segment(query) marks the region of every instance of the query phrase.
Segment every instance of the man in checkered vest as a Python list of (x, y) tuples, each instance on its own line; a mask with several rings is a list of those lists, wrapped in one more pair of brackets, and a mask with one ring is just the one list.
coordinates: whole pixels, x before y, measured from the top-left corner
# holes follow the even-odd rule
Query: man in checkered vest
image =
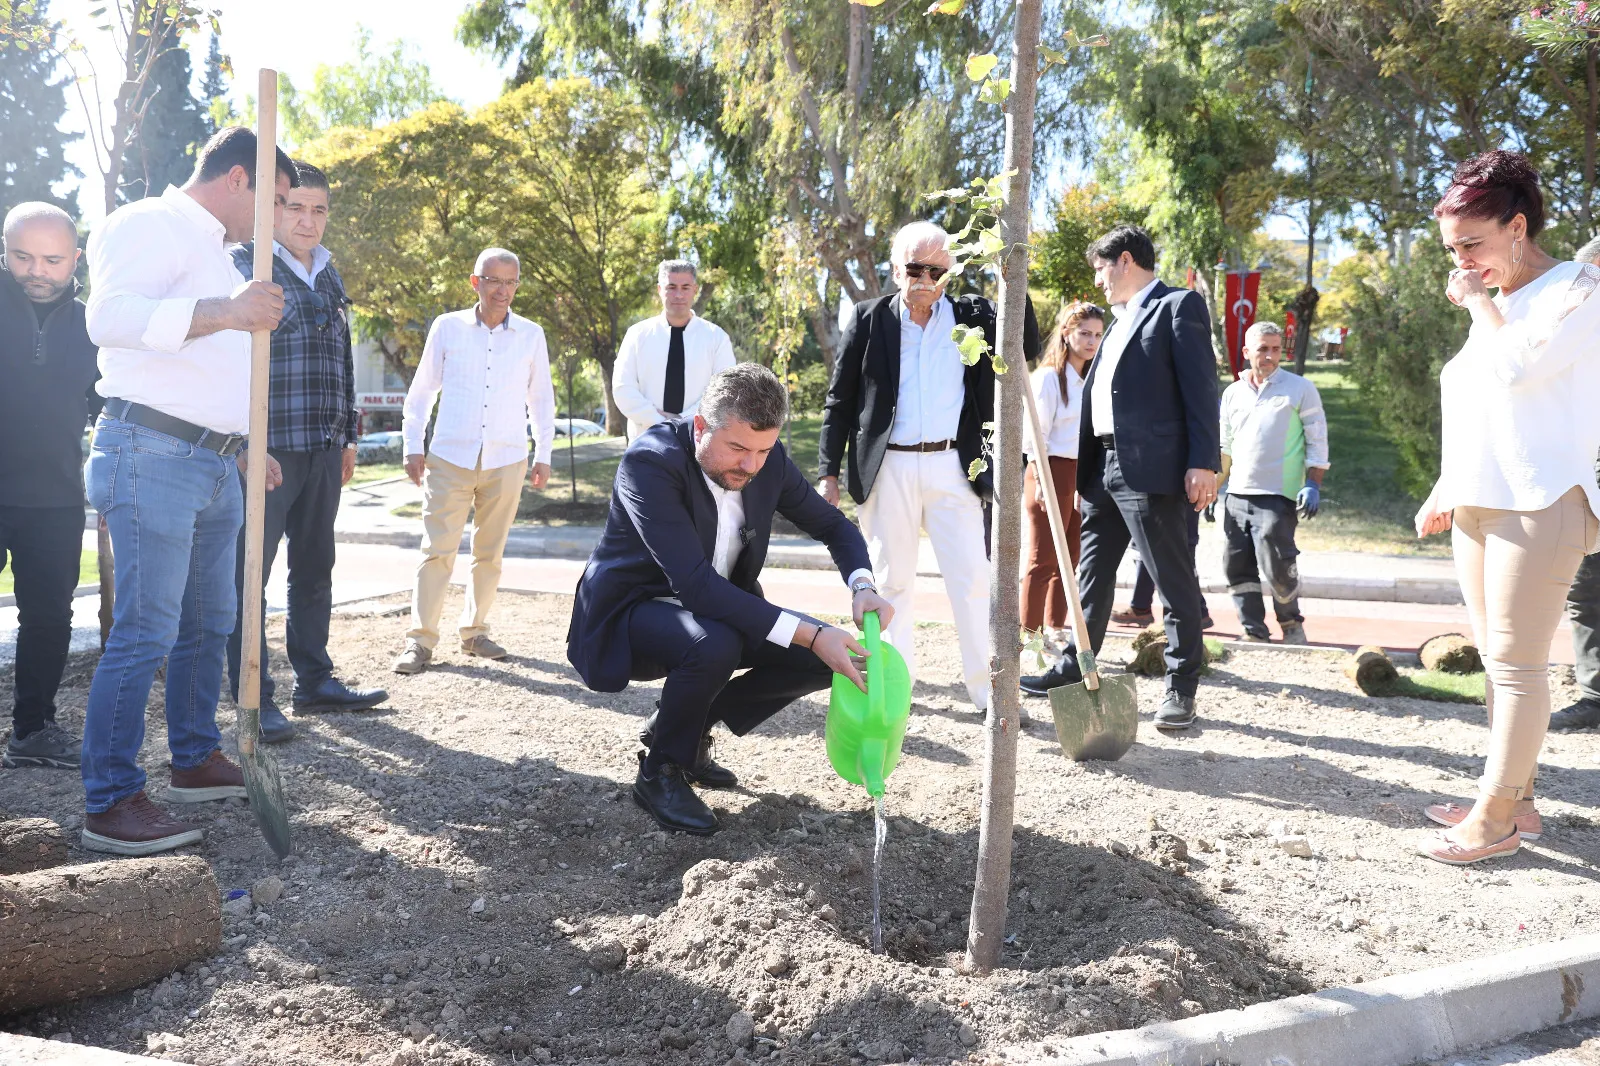
[[(332, 575), (335, 559), (334, 525), (342, 487), (353, 476), (359, 423), (354, 401), (354, 369), (347, 297), (339, 274), (322, 242), (332, 204), (329, 183), (322, 171), (308, 163), (295, 161), (300, 185), (290, 191), (274, 236), (273, 281), (284, 290), (284, 313), (271, 341), (268, 449), (283, 469), (283, 484), (266, 498), (262, 581), (267, 581), (281, 540), (288, 536), (288, 578), (287, 653), (296, 678), (292, 701), (296, 714), (371, 709), (387, 700), (386, 691), (351, 689), (335, 677), (327, 649), (332, 601)], [(285, 741), (294, 735), (294, 727), (277, 704), (272, 674), (264, 668), (261, 680), (261, 724), (263, 741)], [(237, 700), (240, 675), (245, 550), (242, 529), (237, 554), (238, 619), (227, 647), (231, 689)], [(252, 275), (253, 241), (232, 250), (241, 273)], [(263, 628), (262, 666), (267, 663)]]

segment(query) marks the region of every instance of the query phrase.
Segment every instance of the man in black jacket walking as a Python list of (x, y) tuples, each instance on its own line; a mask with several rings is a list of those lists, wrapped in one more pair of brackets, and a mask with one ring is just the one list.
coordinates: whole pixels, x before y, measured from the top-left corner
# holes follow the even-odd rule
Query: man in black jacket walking
[[(895, 609), (886, 637), (900, 650), (915, 679), (913, 606), (920, 534), (925, 528), (942, 574), (955, 620), (965, 683), (973, 704), (982, 712), (989, 704), (988, 624), (989, 594), (983, 504), (992, 494), (992, 476), (986, 469), (972, 477), (973, 464), (986, 452), (984, 425), (993, 419), (995, 373), (988, 354), (965, 366), (953, 335), (958, 326), (979, 329), (994, 350), (996, 314), (993, 302), (971, 294), (954, 300), (944, 292), (952, 262), (947, 232), (925, 220), (904, 226), (892, 239), (891, 266), (897, 293), (858, 304), (844, 335), (825, 404), (820, 445), (820, 494), (837, 506), (841, 468), (867, 542), (881, 593)], [(1038, 333), (1030, 305), (1025, 326), (1025, 353), (1030, 360), (1038, 354)]]
[(55, 723), (55, 698), (70, 649), (73, 595), (77, 584), (85, 523), (82, 436), (102, 402), (95, 393), (97, 348), (89, 339), (74, 273), (81, 257), (75, 223), (67, 213), (46, 203), (22, 203), (6, 214), (3, 231), (6, 270), (0, 273), (0, 565), (12, 568), (19, 619), (12, 729), (1, 761), (6, 766), (79, 767), (81, 740)]
[[(1165, 285), (1155, 277), (1155, 248), (1148, 234), (1136, 226), (1118, 226), (1089, 247), (1088, 256), (1117, 321), (1105, 336), (1085, 382), (1078, 473), (1083, 520), (1079, 572), (1085, 616), (1094, 651), (1100, 650), (1114, 601), (1116, 571), (1131, 541), (1150, 570), (1165, 606), (1167, 692), (1154, 724), (1165, 731), (1186, 728), (1195, 720), (1195, 697), (1203, 661), (1204, 602), (1189, 546), (1187, 510), (1201, 511), (1215, 500), (1220, 459), (1220, 415), (1208, 309), (1198, 293)], [(1024, 692), (1042, 696), (1054, 687), (1080, 681), (1076, 648), (1070, 646), (1046, 674), (1021, 679)]]

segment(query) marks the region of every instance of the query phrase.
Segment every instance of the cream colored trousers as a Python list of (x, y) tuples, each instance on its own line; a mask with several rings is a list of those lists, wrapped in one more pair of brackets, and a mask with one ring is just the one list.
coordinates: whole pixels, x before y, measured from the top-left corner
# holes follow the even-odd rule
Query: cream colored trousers
[(504, 548), (520, 502), (521, 488), (527, 476), (528, 460), (485, 470), (480, 465), (470, 470), (428, 454), (423, 483), (424, 553), (416, 574), (408, 638), (431, 650), (437, 645), (444, 596), (451, 577), (469, 512), (473, 514), (471, 581), (467, 584), (466, 603), (458, 626), (463, 643), (489, 632), (487, 617), (495, 598), (502, 570)]
[(1552, 506), (1535, 513), (1458, 506), (1453, 513), (1453, 549), (1455, 564), (1476, 641), (1486, 663), (1491, 740), (1479, 794), (1488, 798), (1521, 798), (1531, 794), (1541, 748), (1551, 714), (1548, 669), (1549, 647), (1562, 616), (1568, 592), (1597, 523), (1581, 488), (1574, 487)]

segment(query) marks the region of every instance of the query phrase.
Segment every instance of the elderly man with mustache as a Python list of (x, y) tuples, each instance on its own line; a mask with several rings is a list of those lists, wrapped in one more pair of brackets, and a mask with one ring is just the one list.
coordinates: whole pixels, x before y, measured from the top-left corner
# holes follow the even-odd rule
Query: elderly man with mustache
[[(993, 420), (995, 373), (988, 355), (966, 367), (952, 335), (958, 325), (981, 328), (992, 350), (996, 343), (996, 310), (993, 302), (972, 294), (953, 299), (945, 290), (952, 264), (948, 233), (932, 222), (918, 221), (901, 228), (892, 239), (891, 267), (896, 293), (858, 304), (844, 335), (826, 400), (821, 434), (819, 491), (830, 504), (838, 504), (841, 468), (858, 515), (882, 594), (895, 609), (887, 638), (901, 651), (915, 678), (913, 604), (920, 533), (926, 529), (946, 586), (956, 625), (964, 679), (971, 702), (980, 712), (988, 709), (990, 693), (987, 636), (989, 597), (983, 504), (992, 494), (992, 476), (987, 470), (969, 479), (969, 467), (985, 451), (984, 424)], [(1025, 353), (1031, 361), (1039, 352), (1038, 330), (1030, 304), (1025, 323)]]

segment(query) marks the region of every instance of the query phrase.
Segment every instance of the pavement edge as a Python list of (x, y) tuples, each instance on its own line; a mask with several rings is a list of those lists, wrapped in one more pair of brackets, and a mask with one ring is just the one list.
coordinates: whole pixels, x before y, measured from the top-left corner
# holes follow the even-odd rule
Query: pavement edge
[(1211, 1066), (1403, 1066), (1500, 1044), (1543, 1029), (1600, 1015), (1600, 934), (1518, 949), (1485, 958), (1317, 993), (1128, 1030), (1096, 1034), (1053, 1043), (1054, 1054), (1026, 1057), (1037, 1066)]
[(137, 1066), (165, 1061), (143, 1056), (138, 1056), (90, 1046), (0, 1032), (0, 1062), (8, 1066)]

